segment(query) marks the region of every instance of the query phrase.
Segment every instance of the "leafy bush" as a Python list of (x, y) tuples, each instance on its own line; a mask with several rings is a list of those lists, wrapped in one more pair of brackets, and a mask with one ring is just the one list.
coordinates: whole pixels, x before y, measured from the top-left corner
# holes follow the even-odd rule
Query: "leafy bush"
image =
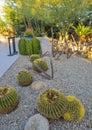
[(29, 28), (28, 27), (24, 33), (24, 36), (29, 36), (33, 37), (34, 35), (33, 30)]

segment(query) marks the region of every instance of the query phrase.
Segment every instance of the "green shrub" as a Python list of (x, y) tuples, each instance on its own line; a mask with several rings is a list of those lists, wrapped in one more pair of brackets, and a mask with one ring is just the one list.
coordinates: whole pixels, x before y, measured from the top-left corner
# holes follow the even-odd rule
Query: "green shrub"
[(26, 86), (31, 84), (33, 80), (33, 76), (32, 75), (29, 71), (25, 70), (21, 70), (17, 75), (18, 84), (21, 86)]
[(63, 117), (64, 117), (65, 120), (72, 121), (79, 121), (84, 117), (85, 111), (84, 107), (81, 102), (80, 100), (73, 96), (68, 96), (66, 97), (67, 101), (66, 112), (65, 112)]
[(24, 36), (29, 36), (33, 37), (34, 35), (33, 30), (31, 28), (27, 28), (25, 32), (24, 31)]
[(34, 61), (32, 65), (33, 70), (34, 70), (40, 73), (41, 72), (39, 68), (36, 67), (36, 65), (42, 69), (43, 71), (47, 71), (48, 70), (48, 66), (46, 61), (40, 58), (35, 60)]
[(40, 58), (41, 57), (37, 54), (32, 54), (30, 57), (30, 61), (34, 62), (33, 61), (35, 60)]
[(38, 96), (36, 103), (37, 110), (43, 115), (48, 118), (51, 119), (57, 119), (63, 115), (66, 108), (66, 99), (64, 95), (59, 90), (55, 89), (49, 89), (47, 90)]
[(6, 113), (4, 114), (11, 112), (18, 104), (18, 94), (15, 88), (13, 87), (11, 87), (6, 85), (2, 87), (0, 87), (0, 113)]

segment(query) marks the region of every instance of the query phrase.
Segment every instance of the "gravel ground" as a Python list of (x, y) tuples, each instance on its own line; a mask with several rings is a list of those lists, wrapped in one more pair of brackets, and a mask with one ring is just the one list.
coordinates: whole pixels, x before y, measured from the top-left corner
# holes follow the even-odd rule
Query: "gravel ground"
[[(62, 91), (66, 96), (69, 95), (73, 95), (79, 98), (85, 106), (86, 112), (85, 116), (82, 121), (78, 122), (70, 122), (66, 121), (61, 118), (57, 120), (49, 120), (50, 126), (50, 130), (92, 130), (92, 60), (88, 60), (75, 56), (73, 58), (73, 56), (69, 59), (66, 58), (66, 55), (61, 55), (60, 60), (56, 60), (53, 58), (52, 57), (54, 69), (54, 79), (52, 80), (48, 80), (43, 77), (39, 75), (34, 73), (34, 81), (39, 80), (46, 82), (47, 86), (39, 91), (32, 90), (30, 85), (27, 87), (20, 87), (17, 83), (16, 78), (16, 74), (22, 69), (28, 69), (31, 64), (28, 57), (26, 56), (19, 56), (19, 58), (17, 60), (5, 74), (1, 77), (0, 82), (0, 86), (2, 86), (6, 84), (12, 86), (16, 88), (19, 94), (19, 104), (17, 108), (12, 112), (8, 114), (0, 114), (0, 130), (24, 130), (24, 127), (26, 123), (30, 116), (32, 116), (38, 113), (35, 107), (35, 103), (37, 98), (40, 93), (49, 88), (56, 88)], [(50, 68), (48, 71), (49, 75), (50, 73)], [(48, 60), (49, 62), (49, 58), (47, 58)], [(31, 69), (28, 70), (32, 71)]]

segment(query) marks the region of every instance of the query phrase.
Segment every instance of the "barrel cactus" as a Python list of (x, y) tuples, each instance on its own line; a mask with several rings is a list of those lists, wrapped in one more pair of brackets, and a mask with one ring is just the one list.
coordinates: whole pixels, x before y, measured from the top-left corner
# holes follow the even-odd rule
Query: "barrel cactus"
[[(40, 73), (41, 71), (39, 68), (41, 68), (43, 71), (47, 71), (48, 70), (48, 65), (47, 65), (47, 62), (44, 60), (40, 58), (39, 59), (34, 60), (33, 65), (32, 65), (33, 70), (34, 70)], [(38, 67), (40, 67), (38, 68)], [(38, 66), (38, 67), (37, 66)]]
[(31, 84), (33, 80), (33, 78), (32, 73), (31, 73), (27, 70), (21, 70), (17, 75), (18, 84), (21, 86), (26, 86)]
[(34, 62), (33, 61), (35, 60), (40, 58), (41, 57), (37, 54), (32, 54), (30, 57), (30, 61)]
[(80, 100), (73, 96), (68, 96), (66, 97), (67, 101), (66, 112), (65, 112), (63, 117), (64, 117), (65, 120), (72, 121), (78, 121), (82, 119), (85, 113), (85, 111), (84, 107), (81, 102)]
[(38, 96), (36, 103), (37, 110), (44, 116), (50, 119), (57, 119), (63, 115), (66, 107), (66, 99), (65, 97), (59, 90), (55, 89), (49, 89), (47, 90)]
[(10, 112), (17, 106), (18, 102), (18, 94), (15, 88), (5, 85), (6, 86), (0, 87), (0, 113), (5, 113), (5, 114)]

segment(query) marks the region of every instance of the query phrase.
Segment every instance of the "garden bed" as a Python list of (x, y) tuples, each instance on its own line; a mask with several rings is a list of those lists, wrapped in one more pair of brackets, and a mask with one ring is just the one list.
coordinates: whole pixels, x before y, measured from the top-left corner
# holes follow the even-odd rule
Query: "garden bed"
[[(31, 88), (31, 84), (27, 87), (20, 87), (17, 82), (16, 77), (17, 73), (21, 70), (24, 69), (28, 69), (29, 66), (31, 66), (31, 63), (28, 56), (22, 56), (20, 55), (16, 62), (12, 65), (10, 69), (0, 78), (0, 86), (2, 86), (6, 84), (12, 86), (16, 88), (19, 94), (19, 104), (17, 108), (15, 110), (8, 114), (0, 114), (0, 129), (3, 130), (24, 130), (24, 128), (29, 118), (30, 117), (38, 113), (39, 113), (36, 109), (35, 105), (36, 101), (37, 98), (39, 94), (47, 89), (51, 88), (55, 88), (60, 90), (66, 95), (64, 96), (72, 95), (77, 97), (81, 100), (84, 105), (86, 112), (84, 117), (82, 121), (78, 122), (68, 122), (61, 118), (57, 120), (49, 120), (50, 128), (50, 130), (91, 130), (92, 128), (92, 81), (92, 60), (89, 60), (75, 56), (73, 56), (67, 60), (66, 55), (62, 54), (60, 57), (60, 61), (59, 59), (58, 61), (53, 58), (52, 58), (54, 69), (54, 79), (50, 80), (47, 79), (35, 73), (33, 73), (34, 76), (33, 81), (42, 81), (46, 83), (46, 85), (45, 87), (38, 90), (35, 90)], [(50, 73), (50, 70), (48, 70), (47, 73)], [(30, 68), (29, 71), (32, 71)], [(47, 59), (49, 58), (47, 57), (46, 57)]]

